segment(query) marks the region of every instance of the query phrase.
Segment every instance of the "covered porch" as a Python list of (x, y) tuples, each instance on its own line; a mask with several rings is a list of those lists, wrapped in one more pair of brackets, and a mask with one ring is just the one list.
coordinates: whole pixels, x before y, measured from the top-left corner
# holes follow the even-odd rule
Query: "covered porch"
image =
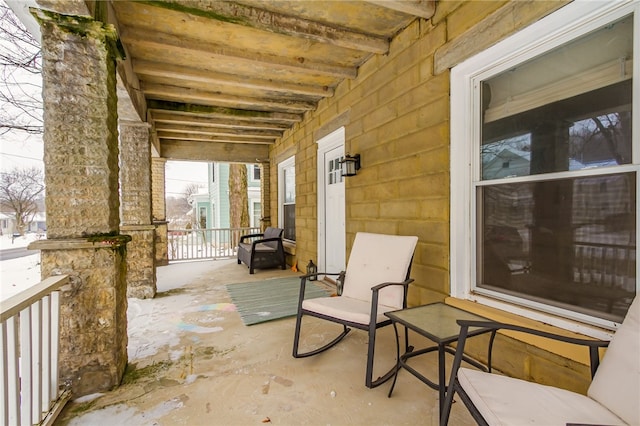
[[(244, 266), (237, 265), (233, 259), (174, 264), (157, 268), (158, 292), (153, 300), (128, 299), (129, 367), (121, 386), (112, 391), (94, 394), (67, 404), (56, 425), (91, 424), (181, 424), (198, 425), (211, 424), (244, 425), (268, 423), (279, 424), (408, 424), (438, 424), (438, 394), (405, 371), (401, 371), (391, 399), (386, 397), (392, 382), (369, 390), (361, 384), (366, 362), (367, 333), (354, 331), (339, 345), (324, 354), (304, 359), (294, 359), (291, 355), (295, 317), (248, 326), (244, 325), (238, 313), (227, 306), (231, 300), (225, 288), (225, 284), (263, 280), (278, 277), (300, 275), (289, 270), (265, 270), (250, 276)], [(380, 370), (395, 362), (395, 339), (392, 327), (385, 327), (379, 333), (376, 362)], [(462, 404), (457, 404), (453, 410), (452, 425), (475, 424)], [(315, 330), (307, 335), (315, 337), (332, 334), (332, 325), (319, 321)], [(426, 373), (437, 377), (436, 362), (427, 355), (420, 362)], [(412, 334), (410, 343), (427, 344)]]
[[(403, 373), (392, 398), (387, 398), (388, 388), (366, 389), (361, 382), (366, 340), (356, 332), (334, 350), (304, 361), (291, 358), (293, 318), (245, 328), (235, 312), (200, 311), (198, 307), (230, 302), (223, 285), (294, 272), (273, 271), (253, 277), (233, 262), (166, 266), (168, 233), (164, 200), (164, 164), (169, 159), (261, 163), (263, 223), (290, 229), (298, 267), (314, 258), (323, 270), (340, 270), (357, 231), (418, 236), (408, 303), (413, 306), (441, 300), (491, 318), (596, 337), (611, 337), (637, 290), (637, 133), (630, 137), (632, 96), (611, 95), (623, 110), (611, 109), (624, 136), (620, 152), (633, 149), (633, 158), (596, 168), (569, 169), (568, 135), (554, 120), (540, 142), (537, 137), (526, 146), (554, 154), (558, 168), (545, 172), (560, 183), (550, 187), (535, 167), (512, 183), (515, 190), (525, 185), (526, 210), (506, 196), (496, 202), (494, 216), (474, 204), (475, 176), (482, 167), (482, 115), (488, 106), (464, 69), (470, 59), (484, 53), (482, 65), (499, 77), (505, 44), (515, 59), (522, 39), (551, 56), (552, 47), (569, 40), (547, 39), (543, 47), (535, 30), (551, 21), (561, 33), (567, 21), (573, 22), (572, 42), (587, 36), (585, 2), (434, 2), (292, 2), (114, 2), (36, 0), (23, 12), (42, 33), (45, 93), (45, 151), (48, 239), (32, 246), (42, 251), (42, 277), (64, 274), (71, 278), (61, 293), (61, 378), (76, 398), (118, 387), (96, 400), (67, 406), (61, 421), (94, 413), (112, 420), (123, 414), (122, 423), (262, 423), (436, 423), (437, 394)], [(588, 233), (598, 233), (603, 222), (630, 235), (624, 273), (609, 273), (624, 284), (617, 311), (591, 307), (594, 297), (583, 291), (580, 264), (583, 243), (573, 231), (589, 219)], [(507, 373), (584, 392), (588, 376), (585, 361), (574, 353), (515, 339), (504, 354)], [(519, 270), (510, 260), (491, 263), (491, 231), (504, 223), (542, 232)], [(604, 32), (613, 23), (630, 35), (632, 11), (637, 17), (638, 1), (592, 6)], [(625, 200), (606, 216), (576, 214), (584, 209), (572, 182), (591, 179), (594, 172), (598, 185), (583, 190), (600, 205), (609, 205), (607, 194), (623, 194)], [(380, 364), (395, 362), (393, 330), (385, 329), (378, 340)], [(362, 171), (344, 180), (337, 167), (348, 154), (361, 155)], [(562, 263), (543, 297), (538, 294), (549, 256)], [(576, 300), (557, 299), (554, 284), (578, 290)], [(595, 290), (607, 296), (620, 285), (612, 279)], [(465, 424), (467, 412), (456, 406), (451, 424)], [(181, 285), (161, 275), (180, 268)], [(596, 275), (604, 278), (607, 267), (588, 261)], [(172, 338), (155, 351), (144, 351), (168, 336)], [(341, 185), (335, 199), (327, 195), (331, 184)], [(628, 54), (612, 69), (626, 71)], [(625, 71), (619, 87), (631, 84), (631, 74)], [(496, 137), (501, 144), (509, 134), (507, 125)], [(336, 269), (327, 267), (337, 246)], [(566, 197), (547, 196), (557, 189), (566, 190)], [(603, 108), (596, 104), (583, 114), (595, 114)], [(148, 328), (136, 335), (138, 320)], [(499, 161), (500, 170), (511, 167), (508, 161)], [(101, 423), (80, 417), (79, 424)], [(632, 183), (622, 187), (618, 174)], [(425, 356), (425, 369), (435, 365)], [(517, 58), (520, 65), (533, 58)], [(131, 374), (133, 364), (142, 375)]]

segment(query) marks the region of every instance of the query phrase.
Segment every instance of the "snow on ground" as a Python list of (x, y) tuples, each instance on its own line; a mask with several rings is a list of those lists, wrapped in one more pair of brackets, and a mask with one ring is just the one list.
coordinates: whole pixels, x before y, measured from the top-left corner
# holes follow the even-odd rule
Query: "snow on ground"
[(43, 239), (45, 235), (34, 233), (29, 233), (19, 237), (14, 238), (10, 235), (0, 235), (0, 250), (25, 247), (30, 243), (39, 239)]
[[(40, 251), (34, 251), (34, 254), (14, 259), (0, 261), (0, 300), (4, 300), (40, 282)], [(0, 250), (25, 247), (30, 243), (42, 237), (33, 233), (13, 239), (11, 235), (4, 235), (0, 236)]]
[[(193, 325), (183, 323), (180, 311), (188, 311), (190, 306), (193, 311), (236, 309), (231, 303), (201, 306), (194, 294), (177, 292), (170, 298), (142, 299), (128, 298), (128, 361), (134, 363), (155, 355), (163, 348), (176, 346), (180, 339), (180, 330)], [(155, 425), (159, 419), (168, 413), (183, 406), (184, 402), (180, 396), (161, 403), (149, 410), (142, 412), (125, 404), (117, 404), (73, 419), (68, 426), (119, 424), (142, 424)], [(40, 282), (40, 251), (35, 254), (15, 259), (0, 261), (0, 300), (3, 300), (31, 286)], [(184, 287), (196, 277), (209, 274), (230, 263), (235, 264), (235, 259), (212, 262), (196, 262), (176, 263), (158, 268), (157, 281), (158, 292), (167, 292)], [(12, 243), (11, 236), (0, 236), (0, 250), (24, 247), (37, 238), (36, 234), (17, 238)], [(217, 324), (222, 318), (212, 314), (204, 317), (201, 324), (191, 331), (206, 333), (223, 331)], [(183, 355), (183, 350), (169, 351), (169, 358), (178, 359)], [(74, 402), (89, 401), (103, 395), (99, 393), (80, 398)], [(186, 378), (186, 383), (193, 381), (197, 376), (193, 375)], [(149, 331), (150, 326), (155, 332)]]

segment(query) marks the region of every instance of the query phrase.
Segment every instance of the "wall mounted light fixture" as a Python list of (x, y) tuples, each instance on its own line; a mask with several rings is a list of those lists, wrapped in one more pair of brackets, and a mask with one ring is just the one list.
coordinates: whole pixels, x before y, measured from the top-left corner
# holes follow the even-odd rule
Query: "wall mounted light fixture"
[(357, 172), (361, 167), (360, 154), (356, 154), (352, 156), (347, 153), (344, 158), (341, 162), (342, 166), (342, 176), (356, 176)]

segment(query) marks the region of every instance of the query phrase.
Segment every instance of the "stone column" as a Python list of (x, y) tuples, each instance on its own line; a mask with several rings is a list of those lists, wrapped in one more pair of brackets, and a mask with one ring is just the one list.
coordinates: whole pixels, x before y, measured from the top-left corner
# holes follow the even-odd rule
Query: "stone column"
[(151, 148), (149, 136), (149, 127), (148, 123), (120, 120), (119, 124), (120, 134), (120, 170), (121, 200), (121, 231), (131, 236), (133, 241), (127, 246), (127, 297), (143, 298), (153, 298), (156, 293), (155, 246), (155, 227), (151, 222), (152, 207), (151, 196)]
[(156, 266), (168, 265), (168, 229), (166, 217), (165, 186), (165, 173), (166, 159), (153, 157), (152, 160), (152, 211), (153, 223), (156, 227), (155, 238), (155, 256)]
[(261, 205), (262, 213), (261, 226), (263, 230), (267, 227), (271, 226), (271, 219), (270, 215), (271, 209), (270, 202), (271, 198), (270, 189), (270, 162), (264, 162), (260, 164), (261, 170), (261, 178), (260, 182), (261, 190)]
[(40, 24), (42, 35), (44, 122), (44, 151), (47, 223), (47, 240), (32, 244), (30, 248), (41, 249), (41, 273), (43, 278), (60, 274), (70, 274), (70, 283), (61, 290), (60, 345), (60, 382), (67, 384), (75, 397), (111, 389), (119, 384), (127, 363), (127, 306), (125, 272), (126, 244), (131, 238), (119, 233), (118, 158), (116, 79), (116, 33), (113, 28), (87, 17), (69, 16), (36, 9), (33, 13)]

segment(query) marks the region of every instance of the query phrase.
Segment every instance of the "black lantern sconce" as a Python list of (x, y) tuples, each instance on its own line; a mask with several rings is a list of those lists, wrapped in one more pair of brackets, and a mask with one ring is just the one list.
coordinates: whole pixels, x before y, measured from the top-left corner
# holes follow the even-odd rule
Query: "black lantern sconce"
[(361, 167), (360, 154), (356, 154), (352, 156), (347, 153), (343, 160), (339, 161), (342, 165), (342, 176), (356, 176), (357, 172)]

